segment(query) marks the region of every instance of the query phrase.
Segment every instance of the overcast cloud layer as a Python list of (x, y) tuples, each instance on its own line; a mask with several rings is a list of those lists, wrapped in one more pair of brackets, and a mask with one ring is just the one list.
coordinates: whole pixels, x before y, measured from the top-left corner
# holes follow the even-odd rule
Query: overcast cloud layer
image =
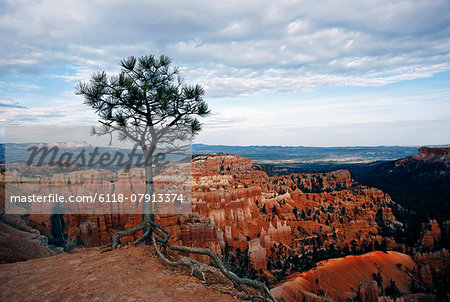
[[(248, 97), (280, 93), (293, 93), (292, 102), (298, 93), (312, 91), (326, 87), (380, 87), (409, 80), (422, 79), (450, 70), (450, 1), (426, 1), (277, 1), (2, 1), (0, 8), (0, 110), (10, 116), (1, 119), (3, 123), (20, 123), (19, 117), (22, 113), (40, 121), (52, 114), (66, 116), (65, 121), (70, 120), (64, 108), (82, 100), (71, 95), (75, 83), (80, 80), (87, 80), (94, 70), (118, 71), (117, 62), (130, 55), (167, 54), (182, 68), (186, 80), (204, 85), (212, 105), (217, 103), (213, 99), (232, 98), (236, 101), (235, 111), (239, 111), (239, 101)], [(219, 111), (211, 123), (211, 127), (223, 120), (222, 126), (230, 124)], [(48, 88), (48, 81), (68, 83), (66, 87)], [(242, 115), (230, 113), (225, 118), (239, 120)], [(441, 93), (445, 98), (444, 109), (448, 108), (448, 90)], [(432, 112), (423, 119), (443, 119)], [(82, 114), (83, 109), (75, 109), (75, 117)], [(93, 115), (85, 115), (89, 121), (94, 121)], [(405, 122), (395, 117), (390, 122)], [(349, 119), (338, 124), (350, 124)], [(32, 114), (28, 108), (37, 108)], [(294, 119), (288, 123), (295, 126)], [(290, 144), (302, 144), (298, 141)]]

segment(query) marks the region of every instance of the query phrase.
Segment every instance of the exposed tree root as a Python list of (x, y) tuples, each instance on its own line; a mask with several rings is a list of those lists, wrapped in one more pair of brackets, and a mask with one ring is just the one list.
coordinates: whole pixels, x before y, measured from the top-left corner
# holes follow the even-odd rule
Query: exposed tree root
[(140, 224), (129, 229), (128, 229), (114, 233), (112, 237), (112, 249), (115, 249), (119, 243), (120, 238), (131, 235), (144, 229), (147, 225), (144, 221), (140, 223)]
[(177, 246), (167, 243), (166, 245), (172, 250), (189, 253), (205, 255), (209, 256), (224, 276), (228, 278), (233, 284), (235, 288), (248, 294), (251, 294), (246, 287), (250, 287), (259, 291), (262, 293), (261, 299), (266, 300), (270, 300), (275, 301), (275, 299), (264, 283), (254, 280), (245, 278), (241, 278), (232, 272), (225, 268), (223, 264), (218, 255), (208, 248), (195, 248), (183, 246)]
[[(152, 219), (146, 223), (144, 222), (132, 228), (118, 232), (113, 235), (112, 249), (116, 248), (121, 237), (127, 236), (147, 228), (147, 231), (138, 239), (133, 243), (134, 245), (143, 241), (150, 235), (157, 254), (166, 263), (173, 266), (187, 266), (191, 268), (191, 275), (196, 274), (206, 282), (206, 280), (204, 272), (213, 271), (212, 267), (201, 263), (189, 257), (184, 256), (180, 256), (178, 261), (174, 261), (170, 260), (165, 256), (158, 246), (159, 244), (163, 249), (168, 248), (175, 251), (194, 254), (205, 255), (209, 256), (215, 265), (222, 274), (231, 281), (234, 287), (238, 290), (248, 295), (240, 297), (242, 298), (253, 300), (257, 299), (265, 301), (277, 301), (265, 284), (259, 281), (246, 278), (242, 278), (227, 269), (217, 254), (209, 248), (198, 248), (172, 245), (169, 241), (172, 234), (159, 224), (155, 223)], [(260, 295), (254, 295), (247, 288), (252, 288), (262, 294)]]
[(153, 235), (153, 244), (156, 252), (161, 259), (166, 263), (170, 265), (175, 266), (181, 265), (188, 266), (191, 268), (191, 276), (192, 276), (197, 273), (197, 276), (201, 277), (206, 284), (206, 280), (204, 271), (212, 271), (212, 269), (208, 266), (195, 260), (188, 257), (182, 256), (180, 256), (180, 260), (178, 261), (174, 261), (170, 260), (165, 256), (163, 254), (157, 245), (156, 241)]
[(141, 242), (142, 242), (147, 238), (150, 233), (150, 231), (148, 228), (147, 230), (141, 237), (134, 241), (132, 245), (135, 246)]

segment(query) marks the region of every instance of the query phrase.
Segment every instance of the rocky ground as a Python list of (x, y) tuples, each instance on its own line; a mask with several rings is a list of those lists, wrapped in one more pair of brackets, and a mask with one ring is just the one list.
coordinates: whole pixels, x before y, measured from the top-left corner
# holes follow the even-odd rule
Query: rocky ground
[(239, 301), (232, 296), (218, 292), (212, 287), (225, 291), (233, 291), (229, 284), (217, 282), (212, 285), (207, 285), (198, 279), (190, 276), (188, 271), (180, 269), (172, 269), (161, 263), (155, 254), (150, 248), (133, 247), (125, 247), (114, 251), (103, 253), (98, 249), (80, 249), (50, 257), (0, 265), (0, 301), (165, 301)]

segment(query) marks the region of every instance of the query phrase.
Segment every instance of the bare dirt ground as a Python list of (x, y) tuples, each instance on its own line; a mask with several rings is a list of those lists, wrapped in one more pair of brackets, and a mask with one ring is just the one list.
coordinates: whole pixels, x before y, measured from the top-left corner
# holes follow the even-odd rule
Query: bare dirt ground
[(43, 258), (0, 265), (0, 301), (206, 301), (239, 301), (231, 295), (222, 294), (211, 287), (218, 288), (225, 291), (233, 291), (224, 281), (208, 286), (198, 279), (189, 275), (190, 270), (168, 267), (159, 260), (152, 249), (148, 247), (124, 247), (117, 250), (103, 253), (98, 249), (78, 249), (71, 252)]

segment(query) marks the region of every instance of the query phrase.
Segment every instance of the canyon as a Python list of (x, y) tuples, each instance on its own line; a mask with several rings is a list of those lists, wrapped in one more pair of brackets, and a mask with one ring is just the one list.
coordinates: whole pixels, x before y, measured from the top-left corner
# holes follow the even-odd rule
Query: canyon
[[(392, 280), (404, 297), (413, 297), (412, 283), (418, 292), (429, 292), (440, 277), (449, 275), (449, 253), (435, 248), (440, 239), (448, 235), (448, 222), (430, 221), (422, 226), (420, 239), (415, 246), (406, 245), (399, 239), (407, 228), (395, 215), (406, 210), (391, 199), (389, 195), (378, 189), (362, 185), (354, 181), (348, 171), (340, 170), (323, 173), (309, 173), (269, 176), (262, 167), (248, 158), (226, 153), (195, 156), (192, 161), (192, 214), (177, 215), (171, 214), (155, 214), (155, 221), (171, 232), (171, 244), (195, 247), (209, 247), (220, 256), (229, 268), (241, 276), (261, 280), (269, 284), (274, 294), (286, 301), (319, 300), (324, 296), (342, 300), (358, 298), (365, 301), (382, 296)], [(63, 237), (87, 248), (109, 244), (114, 232), (135, 226), (143, 220), (140, 214), (67, 214), (58, 216), (63, 222), (64, 228), (58, 230)], [(114, 183), (120, 183), (123, 192), (132, 192), (132, 184), (144, 184), (143, 172), (139, 168), (126, 172), (103, 172), (88, 170), (56, 175), (60, 180), (71, 184), (96, 178), (96, 184), (113, 188)], [(32, 214), (26, 217), (27, 226), (48, 237), (50, 243), (56, 242), (54, 217), (42, 214)], [(419, 161), (425, 158), (446, 158), (447, 153), (437, 155), (426, 149), (421, 149)], [(143, 233), (138, 233), (121, 239), (122, 247), (126, 247)], [(196, 260), (209, 264), (209, 258), (197, 255), (190, 255)], [(374, 287), (370, 284), (379, 273), (382, 278), (382, 282)], [(18, 257), (17, 259), (8, 258), (3, 262), (11, 262), (26, 259)], [(422, 247), (427, 247), (430, 253), (422, 253)], [(45, 254), (36, 253), (36, 257), (49, 256)]]

